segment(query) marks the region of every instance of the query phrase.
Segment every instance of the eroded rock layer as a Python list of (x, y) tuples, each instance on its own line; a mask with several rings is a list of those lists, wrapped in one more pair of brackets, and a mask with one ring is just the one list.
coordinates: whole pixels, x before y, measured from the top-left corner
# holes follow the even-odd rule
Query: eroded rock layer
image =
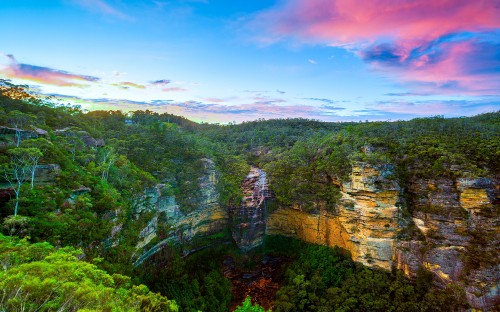
[(434, 274), (434, 282), (442, 287), (453, 284), (464, 290), (471, 306), (477, 309), (487, 310), (499, 303), (500, 259), (498, 247), (500, 243), (499, 180), (494, 178), (458, 179), (445, 178), (427, 179), (415, 179), (405, 182), (404, 190), (396, 180), (393, 167), (387, 164), (375, 166), (360, 162), (354, 164), (348, 181), (341, 184), (333, 181), (340, 189), (341, 197), (335, 208), (319, 204), (314, 212), (303, 211), (299, 205), (266, 212), (266, 201), (271, 195), (268, 189), (265, 172), (253, 166), (242, 184), (243, 200), (239, 206), (231, 209), (229, 213), (220, 207), (216, 190), (217, 176), (213, 162), (204, 159), (206, 173), (199, 181), (202, 196), (198, 200), (198, 208), (189, 213), (183, 213), (173, 196), (162, 196), (163, 185), (148, 190), (136, 207), (136, 215), (149, 215), (150, 219), (139, 235), (134, 261), (137, 266), (169, 244), (174, 243), (182, 247), (186, 254), (218, 242), (217, 238), (228, 229), (240, 250), (247, 251), (262, 243), (265, 235), (281, 235), (293, 237), (312, 243), (330, 246), (338, 246), (350, 251), (354, 260), (371, 267), (389, 270), (394, 266), (402, 270), (410, 277), (414, 277), (422, 266)]
[(399, 199), (399, 185), (392, 179), (392, 169), (389, 165), (375, 168), (361, 162), (353, 168), (350, 181), (342, 185), (342, 198), (340, 204), (336, 209), (335, 213), (330, 212), (323, 208), (318, 212), (313, 214), (300, 211), (298, 207), (279, 209), (269, 216), (267, 228), (268, 234), (293, 236), (308, 242), (330, 246), (337, 246), (347, 249), (352, 253), (353, 259), (369, 266), (390, 269), (392, 264), (392, 253), (395, 243), (396, 230), (398, 226), (397, 219), (398, 209), (396, 205)]
[(233, 238), (239, 248), (244, 251), (247, 251), (262, 244), (265, 234), (266, 225), (265, 220), (266, 215), (265, 200), (269, 195), (266, 178), (266, 173), (262, 170), (253, 166), (247, 176), (243, 181), (242, 186), (243, 199), (240, 205), (231, 209), (231, 230)]
[(437, 178), (439, 179), (416, 179), (411, 181), (408, 191), (414, 201), (410, 203), (413, 208), (412, 215), (413, 223), (424, 237), (420, 239), (413, 237), (409, 240), (398, 242), (394, 253), (394, 257), (397, 267), (402, 269), (409, 275), (415, 275), (419, 266), (423, 265), (427, 269), (434, 273), (436, 283), (443, 285), (456, 284), (465, 290), (468, 302), (475, 308), (487, 310), (500, 302), (499, 282), (500, 278), (500, 255), (499, 251), (500, 241), (500, 215), (498, 201), (498, 195), (499, 185), (498, 180), (486, 178), (464, 179)]
[[(390, 165), (372, 166), (365, 163), (358, 163), (353, 166), (349, 181), (340, 185), (342, 198), (334, 210), (324, 207), (313, 213), (304, 212), (297, 206), (279, 209), (269, 214), (267, 221), (267, 233), (295, 237), (308, 242), (330, 246), (338, 246), (351, 251), (354, 260), (369, 266), (389, 270), (394, 266), (404, 271), (406, 275), (414, 277), (422, 266), (432, 272), (437, 285), (446, 286), (454, 283), (464, 290), (471, 306), (477, 309), (488, 310), (500, 302), (499, 282), (500, 278), (500, 239), (499, 184), (498, 179), (482, 178), (470, 179), (460, 178), (412, 179), (403, 191), (394, 178), (393, 169)], [(405, 205), (408, 209), (401, 209)]]
[[(146, 226), (140, 232), (133, 263), (136, 267), (169, 244), (174, 244), (182, 247), (184, 254), (188, 254), (193, 251), (217, 242), (222, 233), (228, 228), (229, 217), (227, 211), (220, 206), (218, 200), (218, 194), (216, 190), (217, 176), (214, 163), (209, 159), (202, 159), (205, 166), (205, 173), (198, 182), (201, 194), (196, 200), (198, 208), (188, 213), (183, 212), (177, 203), (174, 196), (162, 196), (165, 185), (159, 185), (154, 188), (147, 190), (144, 196), (138, 200), (135, 206), (135, 216), (148, 213), (152, 216)], [(197, 244), (197, 240), (206, 240)]]

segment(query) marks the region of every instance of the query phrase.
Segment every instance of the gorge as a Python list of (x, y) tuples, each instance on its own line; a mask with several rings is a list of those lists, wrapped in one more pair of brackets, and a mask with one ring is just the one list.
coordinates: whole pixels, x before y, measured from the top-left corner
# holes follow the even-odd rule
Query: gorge
[[(499, 207), (500, 199), (498, 112), (469, 118), (446, 119), (432, 118), (390, 123), (325, 123), (307, 120), (270, 120), (224, 126), (194, 123), (177, 116), (138, 111), (130, 117), (118, 112), (101, 111), (88, 113), (0, 98), (5, 114), (29, 114), (40, 117), (32, 125), (43, 129), (35, 137), (23, 138), (17, 148), (15, 133), (10, 130), (0, 137), (3, 178), (0, 187), (1, 216), (4, 234), (25, 237), (25, 244), (52, 244), (58, 250), (65, 246), (82, 248), (78, 261), (88, 262), (114, 275), (116, 288), (128, 283), (120, 282), (122, 274), (131, 276), (130, 285), (141, 283), (175, 301), (181, 311), (225, 311), (236, 308), (248, 294), (266, 309), (298, 311), (337, 306), (342, 307), (355, 300), (357, 306), (379, 311), (374, 305), (379, 300), (386, 300), (379, 306), (394, 304), (408, 311), (432, 311), (445, 309), (447, 301), (457, 311), (469, 309), (494, 311), (500, 303)], [(42, 154), (33, 174), (20, 188), (18, 215), (13, 215), (15, 200), (11, 174), (18, 156), (32, 151), (36, 148)], [(352, 291), (366, 286), (372, 297), (362, 302)]]
[[(467, 267), (467, 258), (472, 256), (470, 246), (475, 237), (467, 232), (479, 228), (489, 236), (482, 248), (495, 251), (499, 242), (498, 221), (485, 219), (480, 211), (494, 204), (499, 195), (499, 183), (488, 178), (448, 180), (416, 180), (412, 182), (407, 195), (393, 178), (395, 169), (390, 165), (374, 166), (360, 162), (353, 165), (350, 180), (339, 185), (342, 197), (335, 211), (327, 211), (321, 204), (316, 212), (304, 212), (300, 206), (267, 208), (266, 202), (274, 200), (268, 186), (265, 171), (253, 166), (241, 185), (243, 196), (241, 204), (226, 211), (213, 208), (216, 195), (213, 184), (216, 180), (214, 171), (207, 166), (206, 177), (200, 180), (200, 187), (205, 195), (200, 202), (200, 208), (182, 218), (173, 198), (164, 198), (155, 194), (147, 199), (157, 212), (166, 211), (177, 237), (167, 239), (142, 252), (135, 264), (140, 265), (144, 258), (158, 251), (165, 242), (174, 240), (182, 246), (185, 255), (193, 251), (186, 249), (196, 236), (210, 240), (204, 245), (196, 248), (207, 248), (218, 241), (210, 239), (215, 234), (229, 229), (233, 240), (241, 251), (246, 252), (261, 245), (267, 235), (281, 235), (295, 238), (311, 243), (332, 247), (337, 246), (350, 252), (354, 261), (358, 261), (366, 266), (390, 271), (393, 267), (403, 270), (408, 277), (415, 277), (419, 268), (424, 267), (434, 274), (435, 282), (443, 287), (452, 284), (458, 284), (465, 288), (467, 299), (472, 306), (483, 309), (494, 304), (499, 297), (498, 280), (498, 267), (494, 266), (478, 269)], [(434, 208), (430, 211), (419, 211), (407, 216), (399, 209), (404, 195), (419, 199), (416, 205)], [(158, 218), (156, 214), (141, 232), (140, 237), (146, 237), (135, 247), (140, 251), (158, 232)], [(419, 233), (411, 237), (411, 229)], [(463, 280), (466, 270), (470, 277)]]

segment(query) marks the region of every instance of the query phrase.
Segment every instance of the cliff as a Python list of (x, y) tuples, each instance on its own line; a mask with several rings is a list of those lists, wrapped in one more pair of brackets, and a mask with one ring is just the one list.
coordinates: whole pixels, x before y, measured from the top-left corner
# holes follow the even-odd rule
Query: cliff
[[(486, 178), (468, 179), (437, 178), (432, 180), (412, 179), (404, 191), (394, 178), (394, 169), (389, 165), (375, 166), (359, 162), (353, 166), (349, 181), (340, 185), (342, 197), (334, 212), (329, 212), (322, 206), (317, 213), (302, 212), (299, 207), (281, 208), (269, 214), (267, 221), (267, 234), (291, 236), (308, 242), (330, 246), (339, 246), (350, 251), (354, 260), (368, 266), (389, 270), (394, 266), (402, 270), (409, 276), (414, 277), (421, 266), (432, 272), (436, 285), (443, 287), (454, 283), (464, 290), (471, 306), (478, 309), (488, 309), (499, 303), (500, 259), (498, 248), (500, 239), (498, 202), (499, 188), (498, 180)], [(405, 204), (409, 207), (410, 214), (400, 208)]]
[(217, 174), (213, 161), (209, 159), (203, 159), (205, 174), (198, 180), (201, 196), (196, 198), (197, 208), (189, 213), (182, 212), (174, 196), (161, 194), (166, 190), (164, 185), (158, 185), (152, 189), (148, 189), (142, 197), (137, 200), (134, 209), (135, 218), (149, 216), (146, 226), (140, 231), (133, 260), (135, 266), (138, 266), (151, 256), (170, 244), (180, 246), (184, 254), (188, 254), (198, 249), (207, 247), (219, 241), (228, 226), (229, 217), (227, 211), (218, 204), (218, 194), (216, 190)]
[(460, 178), (455, 180), (447, 178), (437, 179), (416, 179), (412, 180), (408, 191), (412, 202), (412, 218), (415, 225), (423, 235), (423, 239), (418, 240), (413, 237), (406, 241), (399, 241), (393, 255), (397, 266), (402, 269), (409, 275), (414, 275), (419, 266), (423, 265), (435, 275), (435, 284), (442, 285), (456, 284), (464, 289), (469, 303), (475, 308), (486, 309), (500, 303), (500, 294), (498, 285), (500, 280), (500, 258), (498, 247), (500, 242), (498, 198), (499, 185), (498, 180), (485, 178), (469, 179)]
[(310, 214), (300, 211), (297, 207), (278, 210), (269, 215), (267, 227), (268, 234), (293, 236), (308, 242), (330, 246), (337, 246), (347, 249), (352, 253), (353, 259), (371, 267), (378, 267), (384, 269), (390, 269), (392, 265), (392, 251), (395, 245), (398, 211), (396, 204), (399, 200), (399, 185), (393, 180), (389, 179), (392, 175), (392, 169), (389, 165), (376, 168), (364, 163), (360, 163), (352, 169), (350, 181), (341, 185), (341, 200), (334, 213), (329, 212), (322, 207), (318, 213)]

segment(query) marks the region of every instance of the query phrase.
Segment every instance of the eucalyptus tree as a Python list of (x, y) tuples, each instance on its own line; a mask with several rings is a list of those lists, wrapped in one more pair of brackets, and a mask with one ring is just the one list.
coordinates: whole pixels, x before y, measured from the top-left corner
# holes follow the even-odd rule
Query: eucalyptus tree
[(7, 151), (10, 159), (10, 162), (3, 167), (3, 176), (13, 189), (15, 194), (15, 201), (14, 216), (17, 216), (19, 205), (19, 197), (22, 185), (26, 182), (27, 178), (32, 174), (31, 182), (33, 188), (34, 175), (34, 171), (38, 165), (38, 161), (43, 155), (41, 151), (37, 148), (31, 147), (25, 148), (17, 147), (19, 148), (14, 148)]
[(31, 114), (24, 113), (17, 110), (13, 110), (8, 113), (7, 118), (8, 123), (15, 129), (16, 135), (16, 147), (19, 147), (22, 137), (23, 131), (33, 124), (37, 117), (35, 115)]

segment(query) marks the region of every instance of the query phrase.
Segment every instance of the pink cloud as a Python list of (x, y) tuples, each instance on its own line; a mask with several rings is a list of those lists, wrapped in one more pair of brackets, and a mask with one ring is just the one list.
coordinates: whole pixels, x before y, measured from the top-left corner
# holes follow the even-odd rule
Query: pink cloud
[(91, 76), (73, 74), (68, 72), (45, 67), (19, 63), (16, 60), (13, 55), (7, 55), (9, 62), (6, 67), (0, 70), (0, 72), (8, 78), (21, 79), (45, 84), (49, 84), (59, 86), (84, 86), (83, 82), (94, 82), (99, 81), (99, 78)]
[(283, 6), (261, 13), (257, 18), (257, 22), (265, 23), (271, 26), (271, 31), (278, 36), (294, 36), (307, 41), (318, 41), (336, 44), (346, 44), (357, 43), (361, 41), (372, 42), (378, 39), (404, 39), (408, 47), (419, 44), (419, 42), (433, 40), (445, 34), (464, 31), (481, 31), (500, 27), (500, 7), (496, 1), (486, 0), (432, 0), (404, 0), (400, 1), (386, 0), (296, 0), (288, 2)]
[[(498, 61), (500, 48), (498, 41), (500, 30), (500, 2), (490, 0), (372, 0), (368, 1), (356, 0), (293, 0), (258, 14), (253, 22), (253, 26), (266, 29), (269, 35), (259, 38), (265, 42), (273, 42), (290, 37), (305, 43), (317, 43), (346, 48), (353, 51), (365, 60), (405, 81), (431, 82), (436, 84), (438, 90), (443, 85), (449, 86), (455, 84), (456, 88), (453, 92), (459, 91), (470, 94), (476, 92), (497, 92), (500, 88)], [(492, 68), (497, 68), (496, 72), (487, 72)]]
[(218, 98), (212, 97), (208, 97), (210, 98), (205, 98), (204, 101), (211, 103), (223, 103), (228, 101), (225, 99)]
[(179, 87), (165, 87), (167, 88), (162, 88), (162, 91), (167, 92), (178, 92), (187, 91), (187, 89)]

